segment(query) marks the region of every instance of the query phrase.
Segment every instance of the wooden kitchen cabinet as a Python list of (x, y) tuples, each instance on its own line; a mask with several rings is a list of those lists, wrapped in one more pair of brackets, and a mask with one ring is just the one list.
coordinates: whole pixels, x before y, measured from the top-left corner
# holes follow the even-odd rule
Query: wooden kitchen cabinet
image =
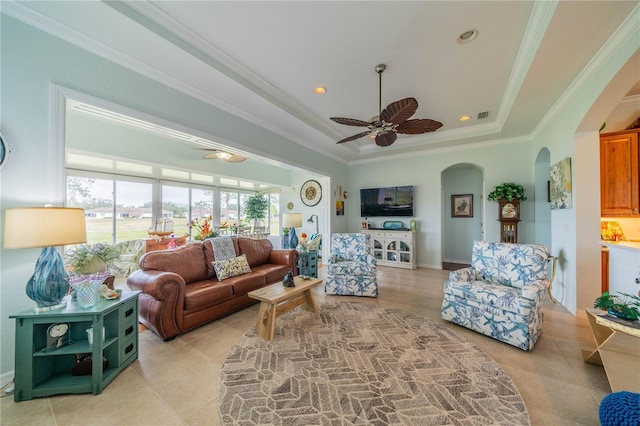
[(600, 142), (601, 216), (640, 216), (640, 204), (639, 147), (638, 133), (640, 129), (634, 129), (600, 135)]

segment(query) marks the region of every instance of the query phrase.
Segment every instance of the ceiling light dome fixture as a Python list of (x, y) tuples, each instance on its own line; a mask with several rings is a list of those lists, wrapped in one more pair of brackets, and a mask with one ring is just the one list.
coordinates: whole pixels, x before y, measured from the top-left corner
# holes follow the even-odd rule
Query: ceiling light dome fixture
[(328, 90), (324, 87), (322, 86), (318, 86), (313, 89), (313, 92), (318, 95), (322, 95), (326, 93), (327, 91)]
[(467, 115), (466, 115), (459, 117), (459, 121), (463, 122), (467, 121), (471, 119), (471, 117)]
[(463, 44), (468, 43), (476, 39), (478, 35), (478, 30), (474, 29), (473, 29), (463, 32), (457, 39), (458, 44)]
[(209, 148), (194, 148), (198, 150), (210, 151), (210, 153), (204, 155), (203, 158), (206, 159), (221, 159), (228, 162), (233, 163), (237, 163), (245, 161), (248, 158), (241, 155), (228, 152), (217, 149)]

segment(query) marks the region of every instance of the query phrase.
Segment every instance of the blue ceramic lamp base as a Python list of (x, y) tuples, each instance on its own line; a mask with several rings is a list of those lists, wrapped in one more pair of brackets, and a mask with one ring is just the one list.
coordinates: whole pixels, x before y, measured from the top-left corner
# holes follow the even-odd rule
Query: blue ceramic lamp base
[(291, 228), (290, 231), (290, 238), (289, 236), (290, 248), (292, 249), (296, 249), (299, 240), (296, 234), (295, 228)]
[(53, 247), (44, 247), (36, 263), (35, 270), (26, 287), (26, 294), (38, 304), (34, 311), (39, 312), (47, 311), (61, 308), (67, 305), (64, 296), (68, 293), (69, 285), (66, 279), (68, 275), (65, 269), (63, 260), (59, 252)]

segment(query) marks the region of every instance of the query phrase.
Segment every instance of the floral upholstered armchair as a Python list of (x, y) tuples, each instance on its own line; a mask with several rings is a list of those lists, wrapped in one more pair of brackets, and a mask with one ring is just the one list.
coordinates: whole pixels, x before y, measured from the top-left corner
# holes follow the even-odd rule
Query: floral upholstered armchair
[(368, 234), (348, 233), (338, 233), (331, 236), (331, 255), (327, 264), (327, 271), (325, 283), (325, 293), (335, 295), (349, 295), (377, 297), (378, 291), (376, 276), (377, 268), (376, 260), (370, 252)]
[(115, 275), (121, 277), (126, 277), (136, 270), (139, 269), (138, 262), (140, 258), (145, 252), (146, 245), (144, 240), (127, 240), (115, 244), (114, 247), (118, 253), (118, 257), (112, 260), (109, 264), (109, 271)]
[(442, 318), (499, 340), (524, 350), (532, 350), (542, 330), (543, 314), (542, 309), (545, 293), (551, 285), (547, 272), (549, 263), (555, 260), (545, 246), (534, 244), (515, 244), (475, 241), (473, 246), (471, 267), (453, 271), (444, 285), (444, 300), (442, 306)]

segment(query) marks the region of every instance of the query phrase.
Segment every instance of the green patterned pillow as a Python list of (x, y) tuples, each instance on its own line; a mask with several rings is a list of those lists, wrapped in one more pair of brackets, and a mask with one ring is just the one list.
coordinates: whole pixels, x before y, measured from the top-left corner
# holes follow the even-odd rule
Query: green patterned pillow
[(241, 256), (236, 257), (227, 260), (213, 261), (212, 264), (216, 272), (219, 281), (222, 281), (224, 279), (252, 272), (247, 261), (246, 255), (242, 254)]

